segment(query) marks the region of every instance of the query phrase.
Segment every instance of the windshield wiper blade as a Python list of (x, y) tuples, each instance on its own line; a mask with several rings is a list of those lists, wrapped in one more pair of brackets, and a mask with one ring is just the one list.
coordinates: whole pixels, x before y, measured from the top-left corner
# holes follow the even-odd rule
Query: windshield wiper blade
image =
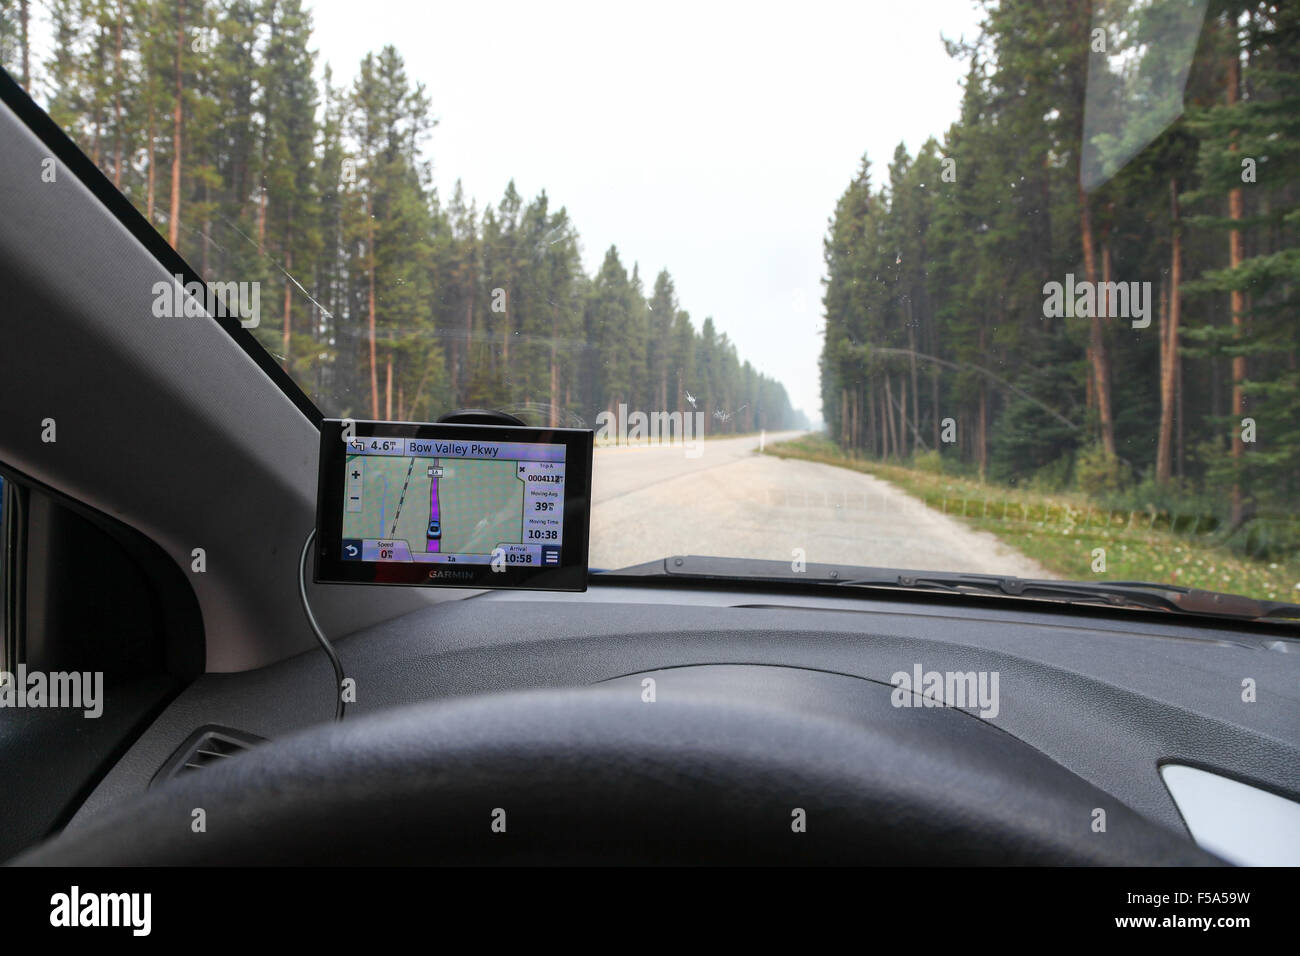
[(1133, 607), (1240, 620), (1300, 621), (1300, 604), (1256, 599), (1244, 596), (1152, 582), (1132, 581), (1085, 582), (1019, 578), (1011, 575), (918, 571), (905, 569), (811, 564), (797, 571), (792, 563), (759, 559), (710, 557), (683, 555), (604, 573), (617, 576), (702, 578), (722, 581), (733, 579), (868, 588), (892, 588), (985, 594), (1073, 603), (1095, 603), (1115, 607)]
[[(1300, 620), (1300, 604), (1255, 599), (1242, 595), (1143, 581), (1114, 581), (1094, 582), (1029, 579), (1007, 576), (916, 573), (909, 572), (898, 575), (898, 586), (988, 593), (997, 592), (1010, 596), (1156, 609), (1191, 614), (1249, 620)], [(874, 578), (863, 581), (844, 581), (844, 586), (881, 583)]]

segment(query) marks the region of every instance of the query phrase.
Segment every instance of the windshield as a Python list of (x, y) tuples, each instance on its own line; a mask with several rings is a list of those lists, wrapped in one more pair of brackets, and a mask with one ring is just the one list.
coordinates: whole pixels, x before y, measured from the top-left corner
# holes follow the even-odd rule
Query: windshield
[(808, 3), (777, 10), (746, 5), (473, 4), (203, 0), (166, 3), (50, 1), (0, 4), (0, 61), (209, 285), (211, 307), (233, 313), (327, 416), (428, 422), (462, 407), (504, 410), (528, 423), (596, 430), (591, 565), (614, 569), (679, 554), (860, 565), (1097, 581), (1146, 581), (1300, 601), (1300, 329), (1295, 308), (1300, 269), (1300, 13), (1286, 4), (1189, 0), (1040, 0)]

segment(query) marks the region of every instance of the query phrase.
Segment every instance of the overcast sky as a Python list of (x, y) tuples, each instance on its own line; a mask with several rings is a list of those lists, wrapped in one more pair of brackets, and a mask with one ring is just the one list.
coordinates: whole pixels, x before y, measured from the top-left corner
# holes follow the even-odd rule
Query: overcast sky
[(320, 65), (331, 63), (336, 83), (353, 78), (362, 55), (392, 42), (404, 57), (411, 77), (426, 84), (439, 123), (426, 144), (440, 193), (447, 198), (457, 177), (480, 204), (497, 202), (511, 177), (526, 199), (545, 189), (554, 205), (565, 205), (582, 239), (585, 265), (593, 272), (612, 243), (629, 269), (638, 262), (648, 292), (659, 269), (668, 268), (697, 328), (707, 315), (735, 342), (741, 357), (786, 384), (793, 402), (815, 419), (821, 416), (817, 364), (821, 343), (822, 244), (828, 217), (865, 151), (881, 176), (900, 139), (914, 153), (929, 134), (939, 137), (958, 114), (962, 65), (947, 57), (941, 38), (972, 37), (979, 17), (971, 0), (808, 0), (791, 4), (605, 0), (589, 3), (405, 0), (315, 0), (313, 8)]

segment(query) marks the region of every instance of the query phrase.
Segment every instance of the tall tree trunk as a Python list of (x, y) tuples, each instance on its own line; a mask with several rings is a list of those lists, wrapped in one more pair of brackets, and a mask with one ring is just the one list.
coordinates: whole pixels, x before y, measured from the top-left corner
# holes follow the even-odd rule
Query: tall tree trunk
[(872, 450), (881, 460), (886, 457), (888, 449), (887, 436), (887, 427), (883, 413), (884, 409), (883, 384), (873, 381), (868, 387), (867, 401), (878, 421), (878, 436), (877, 447)]
[(870, 416), (871, 403), (868, 383), (864, 380), (856, 385), (854, 390), (855, 408), (855, 429), (854, 446), (855, 454), (860, 454), (864, 456), (868, 455), (868, 420)]
[(290, 215), (288, 228), (289, 234), (286, 240), (286, 252), (284, 292), (283, 301), (283, 323), (282, 340), (283, 366), (286, 371), (290, 371), (291, 331), (291, 285), (289, 276), (293, 267), (291, 238), (292, 234), (292, 216)]
[(447, 368), (449, 375), (449, 388), (452, 403), (459, 403), (459, 364), (460, 344), (457, 336), (449, 329), (449, 341), (446, 356)]
[[(101, 147), (104, 124), (104, 113), (100, 99), (100, 90), (96, 89), (87, 108), (93, 117), (92, 160), (96, 167), (102, 168), (102, 158)], [(98, 29), (98, 35), (93, 42), (94, 58), (93, 73), (97, 86), (105, 75), (103, 41), (107, 25), (99, 19), (97, 10), (95, 18)]]
[[(559, 423), (559, 379), (558, 356), (558, 307), (553, 304), (550, 343), (550, 359), (549, 402), (550, 406), (549, 423), (550, 427), (557, 427)], [(662, 410), (666, 411), (666, 396), (659, 405)], [(666, 376), (661, 391), (661, 395), (666, 395)]]
[(866, 432), (864, 444), (864, 449), (870, 456), (876, 456), (878, 449), (877, 445), (878, 427), (876, 419), (875, 404), (868, 391), (864, 399), (866, 414)]
[(893, 452), (892, 439), (892, 419), (888, 402), (888, 375), (883, 377), (879, 393), (879, 399), (881, 414), (882, 446), (882, 458), (888, 459)]
[(510, 312), (510, 302), (513, 290), (508, 288), (505, 301), (506, 309), (501, 313), (503, 321), (502, 364), (503, 380), (508, 372), (511, 325)]
[(872, 416), (876, 421), (876, 438), (871, 451), (878, 459), (883, 459), (887, 451), (887, 442), (886, 438), (887, 428), (883, 414), (883, 385), (872, 379), (867, 387), (867, 401)]
[(264, 184), (260, 187), (258, 204), (258, 241), (257, 246), (259, 256), (264, 256), (266, 215), (267, 211), (267, 192)]
[[(982, 482), (986, 477), (988, 461), (988, 435), (989, 409), (987, 381), (981, 377), (979, 386), (978, 403), (977, 432), (976, 436), (977, 446), (975, 450), (979, 476)], [(986, 344), (986, 330), (982, 324), (979, 329), (979, 348), (981, 357), (985, 354)]]
[[(907, 453), (908, 432), (907, 405), (908, 400), (907, 389), (907, 376), (900, 376), (900, 400), (899, 405), (900, 425), (899, 429), (900, 437), (900, 457), (907, 458)], [(911, 449), (915, 452), (915, 445), (914, 441)]]
[(378, 371), (376, 343), (375, 251), (371, 196), (368, 189), (366, 206), (368, 229), (368, 321), (369, 357), (372, 399), (372, 418), (379, 419), (379, 411)]
[(841, 433), (842, 437), (842, 448), (851, 456), (854, 445), (853, 422), (853, 409), (855, 398), (855, 388), (847, 388), (843, 389)]
[(885, 409), (889, 431), (890, 452), (895, 457), (899, 457), (899, 443), (894, 416), (893, 403), (890, 375), (886, 374), (885, 379)]
[(977, 439), (978, 443), (976, 451), (979, 475), (982, 482), (986, 478), (988, 462), (988, 393), (987, 384), (981, 380), (979, 388), (978, 427)]
[[(1241, 420), (1245, 415), (1246, 405), (1243, 384), (1247, 374), (1245, 355), (1235, 355), (1231, 363), (1232, 389), (1232, 441), (1231, 450), (1235, 473), (1239, 476), (1244, 454)], [(1245, 309), (1244, 294), (1235, 288), (1230, 294), (1231, 318), (1235, 341), (1240, 342), (1244, 335)], [(1227, 102), (1229, 108), (1239, 102), (1240, 60), (1235, 42), (1228, 65)], [(1234, 228), (1229, 233), (1230, 269), (1236, 271), (1243, 261), (1242, 236), (1240, 229)], [(1243, 493), (1239, 478), (1234, 480), (1231, 492), (1231, 519), (1234, 525), (1243, 517)], [(1229, 218), (1235, 222), (1243, 218), (1243, 191), (1239, 186), (1228, 192)], [(1238, 149), (1235, 130), (1229, 148), (1234, 154)]]
[(1177, 474), (1180, 479), (1184, 478), (1185, 456), (1185, 422), (1183, 376), (1183, 364), (1180, 360), (1176, 365), (1176, 410), (1175, 414), (1176, 424), (1176, 468)]
[[(1104, 327), (1099, 302), (1091, 319), (1089, 344), (1093, 366), (1094, 394), (1100, 422), (1102, 443), (1107, 457), (1114, 457), (1116, 452), (1109, 380), (1109, 365), (1104, 335)], [(1089, 199), (1080, 182), (1078, 189), (1081, 235), (1087, 279), (1096, 290), (1097, 268)]]
[(852, 399), (850, 405), (850, 444), (856, 456), (859, 443), (859, 422), (861, 399), (861, 386), (855, 386), (852, 393)]
[(173, 152), (172, 163), (169, 232), (169, 242), (173, 249), (179, 250), (180, 197), (182, 158), (182, 135), (181, 131), (183, 87), (182, 56), (184, 41), (184, 0), (180, 0), (178, 7), (178, 20), (177, 43), (175, 62), (176, 78), (175, 100), (173, 110)]
[(386, 385), (385, 420), (393, 421), (393, 361), (391, 353), (386, 357)]
[[(919, 396), (918, 371), (916, 357), (916, 350), (915, 331), (913, 317), (913, 301), (908, 299), (908, 336), (911, 370), (912, 415), (911, 419), (914, 431), (920, 424), (919, 413)], [(913, 444), (913, 453), (916, 453), (916, 440), (914, 435)]]
[(941, 441), (939, 383), (938, 365), (931, 363), (931, 384), (934, 448), (937, 450), (941, 449)]
[[(471, 373), (470, 368), (472, 360), (473, 323), (474, 315), (474, 277), (471, 272), (468, 298), (466, 306), (465, 323), (465, 346), (464, 355), (465, 361), (464, 368), (465, 392), (467, 392), (471, 382)], [(464, 399), (464, 393), (462, 393), (462, 404)]]
[(210, 217), (211, 213), (210, 192), (210, 185), (205, 180), (203, 189), (204, 195), (204, 206), (205, 216), (203, 224), (202, 240), (201, 273), (202, 278), (206, 280), (210, 278), (209, 266), (211, 223)]
[(1171, 258), (1169, 287), (1167, 291), (1167, 307), (1163, 295), (1159, 341), (1160, 369), (1160, 420), (1157, 445), (1156, 466), (1156, 481), (1160, 484), (1168, 483), (1172, 475), (1172, 452), (1176, 382), (1179, 376), (1178, 342), (1181, 305), (1181, 231), (1179, 219), (1177, 180), (1170, 178), (1171, 225)]
[(146, 208), (146, 217), (151, 226), (154, 226), (155, 185), (155, 163), (156, 123), (155, 102), (152, 89), (147, 93), (149, 97), (148, 124), (148, 162)]
[(24, 88), (30, 92), (31, 88), (30, 61), (29, 19), (29, 0), (20, 0), (20, 32), (22, 81)]
[[(260, 139), (259, 153), (260, 157), (259, 176), (261, 180), (259, 200), (258, 221), (258, 236), (257, 247), (259, 256), (265, 256), (265, 230), (267, 206), (266, 177), (270, 162), (268, 155), (268, 145), (272, 138), (268, 135), (262, 135)], [(269, 131), (272, 127), (272, 121), (275, 114), (274, 87), (269, 85), (265, 90), (262, 121), (264, 130)], [(273, 4), (269, 21), (269, 36), (267, 46), (270, 50), (276, 49), (277, 21)], [(367, 221), (369, 222), (369, 206), (367, 206)]]
[[(120, 189), (121, 185), (122, 159), (121, 81), (122, 41), (125, 15), (122, 0), (118, 0), (113, 79), (114, 137), (114, 186)], [(24, 14), (25, 16), (26, 0), (24, 0)]]
[(859, 383), (855, 388), (856, 411), (855, 416), (857, 431), (855, 438), (855, 453), (865, 456), (868, 448), (867, 441), (870, 400), (865, 381)]

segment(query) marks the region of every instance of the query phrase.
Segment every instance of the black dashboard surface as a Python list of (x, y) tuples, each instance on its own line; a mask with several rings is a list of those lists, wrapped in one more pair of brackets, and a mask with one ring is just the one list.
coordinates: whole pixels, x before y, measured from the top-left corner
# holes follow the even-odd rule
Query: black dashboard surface
[[(1176, 831), (1187, 832), (1157, 770), (1170, 760), (1214, 770), (1294, 799), (1300, 798), (1300, 641), (1236, 629), (1179, 623), (1161, 615), (1109, 616), (1098, 611), (1068, 614), (1011, 601), (1006, 608), (945, 602), (923, 603), (874, 595), (843, 597), (596, 584), (585, 594), (486, 593), (413, 612), (338, 640), (335, 645), (357, 692), (351, 715), (412, 703), (497, 691), (588, 685), (653, 672), (660, 698), (708, 680), (704, 665), (762, 665), (818, 671), (887, 685), (897, 671), (996, 672), (999, 678), (998, 713), (986, 719), (966, 712), (1024, 742), (1139, 813)], [(270, 739), (328, 720), (333, 709), (331, 668), (324, 655), (315, 651), (248, 673), (203, 676), (178, 697), (102, 780), (70, 823), (72, 828), (146, 790), (157, 771), (198, 727), (215, 724)], [(1243, 701), (1243, 681), (1254, 681), (1255, 700)]]

